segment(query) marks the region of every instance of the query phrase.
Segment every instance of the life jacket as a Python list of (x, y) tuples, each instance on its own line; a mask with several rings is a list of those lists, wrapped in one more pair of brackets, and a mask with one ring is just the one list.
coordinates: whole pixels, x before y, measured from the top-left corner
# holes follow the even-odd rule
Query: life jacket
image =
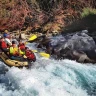
[(22, 50), (25, 50), (25, 44), (23, 43), (21, 44), (19, 44), (19, 48)]
[(24, 55), (25, 53), (25, 47), (24, 43), (20, 44), (19, 45), (19, 53), (20, 55)]
[(28, 59), (32, 60), (36, 59), (34, 53), (30, 50), (26, 50), (25, 54), (26, 52), (25, 56), (26, 55)]
[(8, 35), (9, 34), (5, 33), (4, 32), (3, 37), (7, 37)]
[(20, 48), (19, 51), (20, 56), (21, 55), (25, 55), (25, 51), (22, 51)]
[(2, 50), (3, 48), (7, 48), (7, 45), (5, 41), (1, 41), (1, 46)]
[(10, 54), (15, 55), (19, 55), (18, 51), (18, 47), (11, 47), (9, 48), (10, 50), (9, 49)]

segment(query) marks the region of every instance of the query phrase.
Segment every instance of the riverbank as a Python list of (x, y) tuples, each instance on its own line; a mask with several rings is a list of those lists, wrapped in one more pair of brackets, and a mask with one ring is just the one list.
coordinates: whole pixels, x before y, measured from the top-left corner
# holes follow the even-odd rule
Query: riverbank
[(62, 34), (66, 33), (70, 33), (83, 30), (88, 30), (89, 33), (96, 31), (96, 15), (91, 14), (85, 17), (80, 20), (78, 20), (72, 23), (64, 28)]

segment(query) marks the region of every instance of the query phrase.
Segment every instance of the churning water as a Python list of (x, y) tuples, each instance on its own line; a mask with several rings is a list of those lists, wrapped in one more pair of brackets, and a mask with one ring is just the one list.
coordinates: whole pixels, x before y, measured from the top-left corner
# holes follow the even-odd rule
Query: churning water
[[(78, 63), (74, 61), (69, 60), (65, 59), (67, 60), (58, 61), (49, 59), (42, 58), (38, 58), (38, 59), (33, 65), (30, 69), (22, 68), (24, 69), (15, 68), (17, 67), (8, 68), (8, 70), (6, 73), (6, 74), (1, 73), (0, 76), (0, 96), (96, 96), (96, 66), (89, 64), (87, 65)], [(4, 63), (0, 62), (0, 71), (2, 71), (2, 67), (4, 70), (3, 64)]]

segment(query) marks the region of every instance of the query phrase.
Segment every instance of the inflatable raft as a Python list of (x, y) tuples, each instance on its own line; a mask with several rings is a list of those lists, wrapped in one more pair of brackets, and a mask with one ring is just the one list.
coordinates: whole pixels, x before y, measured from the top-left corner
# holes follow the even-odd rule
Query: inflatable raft
[(11, 67), (13, 66), (18, 67), (29, 67), (29, 62), (28, 61), (24, 61), (14, 60), (11, 59), (3, 52), (0, 53), (0, 58), (2, 59), (5, 64)]

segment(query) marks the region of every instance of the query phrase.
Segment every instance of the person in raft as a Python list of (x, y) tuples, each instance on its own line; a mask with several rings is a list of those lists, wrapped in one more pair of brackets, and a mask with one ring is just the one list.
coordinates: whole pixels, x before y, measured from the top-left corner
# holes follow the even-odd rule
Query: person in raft
[(20, 39), (19, 43), (18, 48), (19, 46), (19, 53), (21, 56), (25, 55), (25, 43), (23, 43)]
[(25, 47), (25, 56), (26, 56), (28, 60), (32, 60), (34, 63), (36, 60), (36, 58), (33, 52), (27, 47)]
[(17, 58), (19, 55), (19, 51), (17, 50), (19, 50), (17, 45), (16, 45), (15, 41), (12, 41), (12, 46), (10, 46), (9, 50), (10, 58), (13, 59), (17, 59)]
[(10, 46), (10, 48), (9, 53), (11, 54), (9, 54), (11, 59), (14, 60), (26, 60), (26, 58), (24, 58), (21, 54), (20, 56), (20, 52), (18, 46), (15, 41), (12, 41), (12, 46)]
[(5, 30), (3, 36), (5, 39), (5, 41), (9, 47), (13, 44), (12, 43), (10, 39), (11, 37), (8, 32), (8, 30)]
[(24, 56), (23, 57), (34, 62), (36, 61), (36, 58), (33, 52), (27, 47), (25, 47), (25, 43), (22, 42), (22, 39), (19, 43), (18, 48), (19, 46), (19, 52), (20, 56)]
[(7, 53), (9, 50), (4, 38), (5, 37), (1, 37), (0, 42), (0, 49), (3, 51), (7, 54)]
[(5, 30), (3, 36), (4, 37), (8, 36), (9, 34), (8, 35), (8, 30)]

